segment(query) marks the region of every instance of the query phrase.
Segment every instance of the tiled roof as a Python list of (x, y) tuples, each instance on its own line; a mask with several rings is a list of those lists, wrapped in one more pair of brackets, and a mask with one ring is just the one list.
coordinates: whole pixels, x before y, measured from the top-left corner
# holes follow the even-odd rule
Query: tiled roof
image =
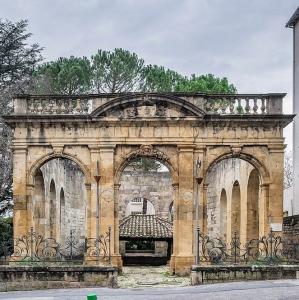
[(173, 232), (172, 223), (166, 220), (161, 218), (154, 215), (131, 215), (120, 221), (119, 232), (120, 238), (148, 238), (155, 239), (168, 238), (172, 238)]

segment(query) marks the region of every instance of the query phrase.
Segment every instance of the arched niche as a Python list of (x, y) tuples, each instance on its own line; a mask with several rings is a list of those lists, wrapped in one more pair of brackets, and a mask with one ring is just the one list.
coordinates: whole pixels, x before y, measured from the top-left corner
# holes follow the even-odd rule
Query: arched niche
[(65, 239), (65, 206), (65, 197), (64, 190), (61, 186), (60, 193), (60, 199), (59, 204), (60, 202), (60, 237), (61, 241), (64, 241)]
[(45, 199), (45, 191), (44, 178), (42, 173), (39, 169), (34, 178), (34, 183), (33, 204), (33, 223), (34, 231), (43, 236), (45, 235), (46, 214)]
[(238, 181), (235, 181), (233, 184), (231, 198), (231, 234), (232, 238), (233, 236), (236, 232), (237, 236), (240, 236), (240, 228), (241, 222), (240, 224), (241, 218), (241, 196), (240, 185)]
[(260, 181), (258, 171), (255, 169), (253, 169), (250, 174), (248, 179), (247, 192), (247, 232), (246, 237), (247, 235), (247, 240), (256, 239), (260, 238), (259, 237), (259, 203), (260, 189), (259, 191)]
[(50, 238), (56, 239), (57, 235), (57, 213), (56, 209), (57, 205), (56, 194), (56, 188), (54, 180), (51, 180), (50, 185), (50, 190), (49, 197), (50, 195), (49, 208), (49, 226)]
[(222, 240), (226, 240), (227, 236), (227, 197), (226, 190), (224, 189), (222, 189), (220, 197), (220, 237), (224, 239)]

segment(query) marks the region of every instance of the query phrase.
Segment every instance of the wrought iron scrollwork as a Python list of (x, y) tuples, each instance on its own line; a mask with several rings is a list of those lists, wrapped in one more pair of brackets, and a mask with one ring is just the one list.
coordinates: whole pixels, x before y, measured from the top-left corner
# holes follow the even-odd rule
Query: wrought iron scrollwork
[(271, 230), (268, 235), (264, 236), (259, 239), (252, 239), (243, 244), (240, 242), (240, 236), (236, 233), (234, 233), (229, 243), (220, 238), (216, 237), (211, 237), (198, 232), (199, 250), (198, 256), (200, 263), (219, 264), (239, 264), (262, 263), (270, 264), (287, 263), (299, 263), (299, 243), (286, 237), (281, 237), (280, 235), (276, 235)]
[(70, 236), (65, 237), (63, 242), (59, 242), (52, 238), (46, 238), (36, 232), (31, 228), (30, 232), (27, 234), (15, 239), (0, 239), (0, 258), (3, 257), (2, 261), (25, 262), (83, 262), (84, 256), (89, 256), (100, 259), (107, 262), (111, 262), (110, 246), (111, 242), (111, 228), (105, 234), (101, 235), (97, 238), (76, 237), (71, 229)]

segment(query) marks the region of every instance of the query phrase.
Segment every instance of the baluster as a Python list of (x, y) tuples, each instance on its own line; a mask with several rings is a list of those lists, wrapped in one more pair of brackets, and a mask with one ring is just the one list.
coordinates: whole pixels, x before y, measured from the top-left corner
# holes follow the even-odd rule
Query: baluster
[(241, 102), (241, 98), (237, 98), (238, 105), (237, 106), (237, 110), (236, 108), (237, 111), (236, 112), (237, 114), (241, 114), (243, 112), (243, 108)]
[(50, 98), (49, 103), (47, 109), (48, 114), (53, 114), (55, 111), (55, 100), (51, 99)]
[(221, 104), (221, 112), (222, 114), (226, 114), (227, 107), (228, 101), (227, 103), (227, 99), (223, 98), (225, 99), (222, 99)]
[(57, 114), (61, 114), (62, 112), (62, 101), (61, 100), (57, 100), (56, 103), (57, 108), (56, 111)]
[(70, 114), (75, 114), (76, 113), (76, 109), (77, 103), (76, 99), (74, 100), (75, 99), (70, 99), (70, 105), (71, 103), (70, 108), (71, 106)]
[(262, 102), (261, 107), (261, 114), (265, 114), (266, 107), (265, 104), (265, 98), (262, 98), (261, 101)]
[(233, 99), (230, 99), (229, 110), (230, 114), (234, 114), (235, 104), (236, 99), (235, 98), (231, 98)]
[(269, 98), (265, 98), (266, 104), (266, 109), (265, 113), (268, 114), (269, 114), (270, 110), (270, 99)]
[(64, 112), (65, 114), (69, 114), (70, 110), (70, 106), (69, 99), (64, 99)]
[(253, 113), (253, 114), (257, 114), (258, 107), (257, 102), (257, 98), (254, 98)]
[(75, 113), (81, 114), (80, 113), (82, 112), (81, 103), (81, 99), (77, 99), (76, 102)]
[(249, 104), (250, 99), (249, 98), (245, 98), (245, 104), (246, 102), (245, 107), (245, 113), (248, 114), (250, 113), (250, 102)]
[(213, 100), (212, 104), (212, 108), (214, 113), (217, 113), (219, 109), (220, 106), (218, 101), (220, 100), (218, 99), (213, 99), (212, 102)]
[(42, 114), (43, 110), (42, 99), (37, 99), (37, 114)]
[(82, 99), (81, 102), (82, 112), (83, 114), (87, 114), (88, 112), (88, 103), (89, 105), (88, 99)]

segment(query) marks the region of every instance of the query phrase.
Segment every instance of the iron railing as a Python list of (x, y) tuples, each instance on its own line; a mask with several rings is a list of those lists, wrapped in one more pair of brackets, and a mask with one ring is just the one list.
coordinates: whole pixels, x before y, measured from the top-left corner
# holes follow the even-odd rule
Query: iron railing
[(197, 248), (197, 258), (200, 264), (256, 264), (254, 263), (263, 264), (295, 264), (299, 263), (299, 242), (291, 238), (277, 235), (271, 230), (269, 234), (258, 239), (252, 239), (242, 244), (240, 240), (240, 236), (236, 233), (234, 233), (230, 241), (228, 242), (221, 238), (204, 235), (198, 230), (197, 233), (197, 240), (199, 244)]
[(97, 238), (93, 238), (77, 237), (71, 229), (70, 235), (64, 238), (63, 241), (59, 242), (53, 238), (46, 238), (33, 230), (33, 227), (27, 234), (15, 239), (11, 238), (2, 237), (0, 241), (0, 263), (19, 262), (25, 263), (28, 262), (36, 262), (83, 263), (84, 257), (88, 257), (89, 260), (96, 260), (105, 263), (111, 264), (111, 228), (109, 227), (108, 231)]

